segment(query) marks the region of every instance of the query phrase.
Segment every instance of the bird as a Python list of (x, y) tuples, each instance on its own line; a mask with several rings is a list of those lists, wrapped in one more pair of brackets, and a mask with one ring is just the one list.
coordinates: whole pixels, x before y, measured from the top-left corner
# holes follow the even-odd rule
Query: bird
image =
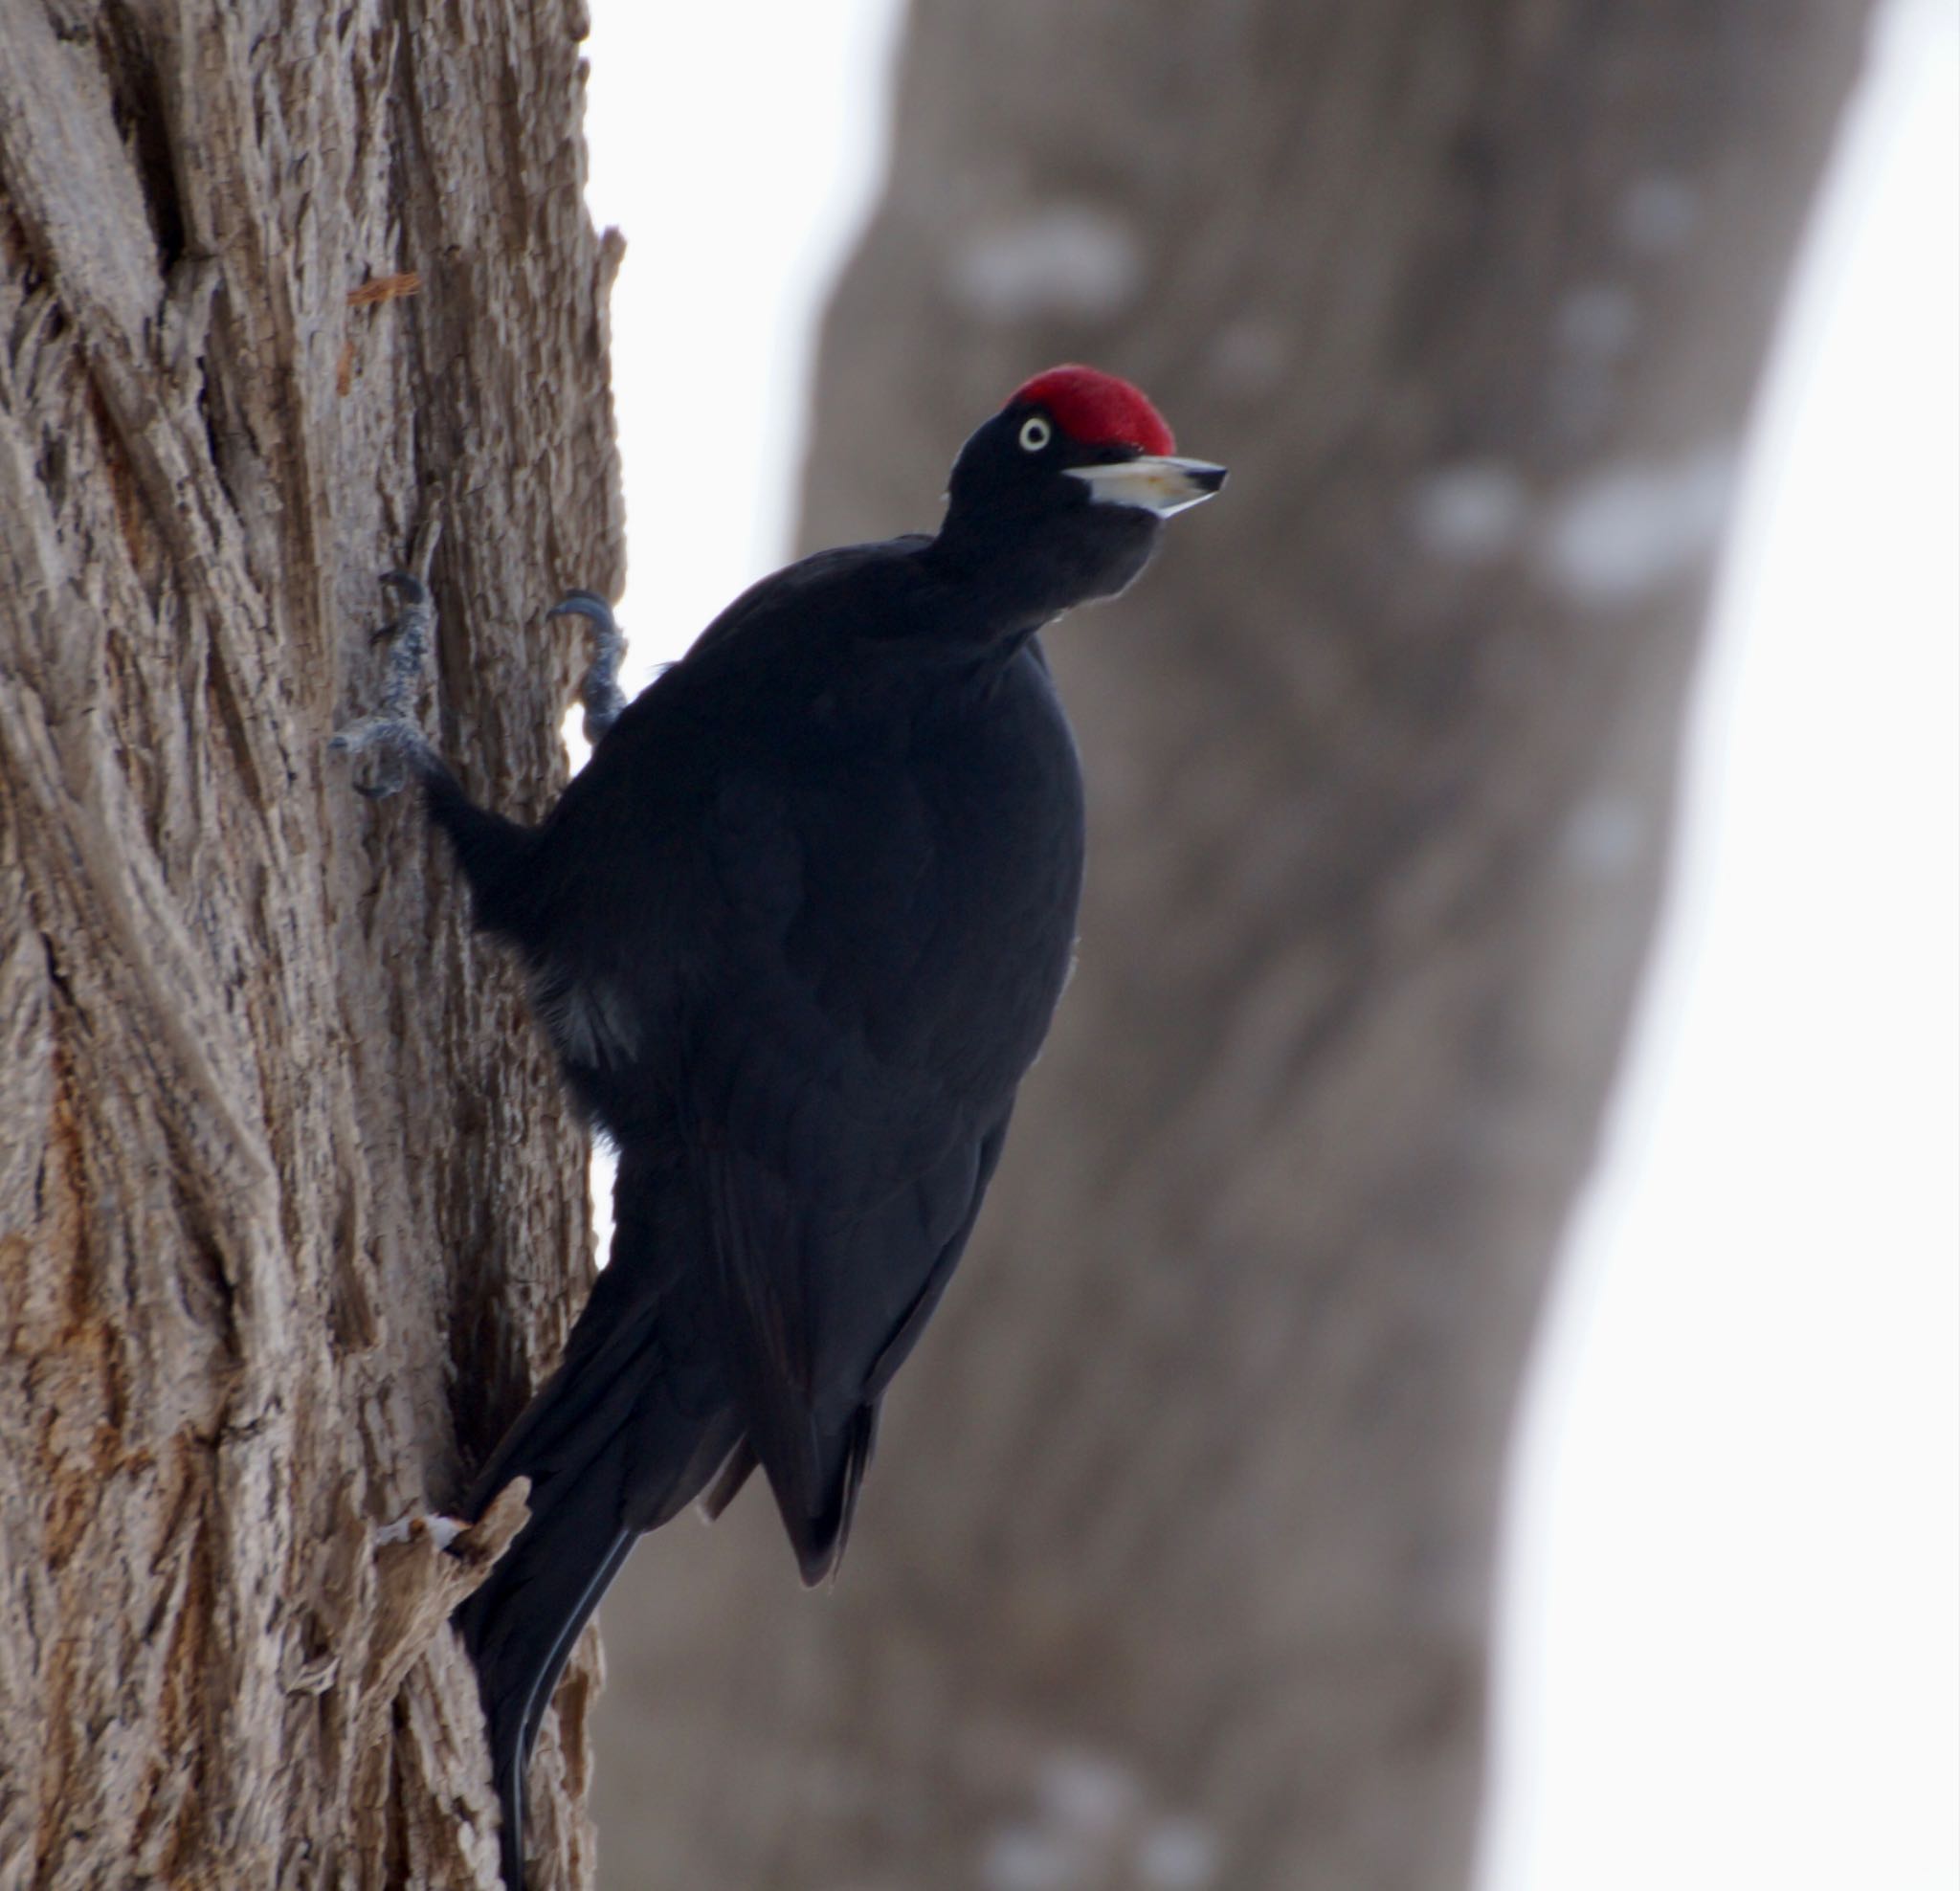
[[(529, 1479), (529, 1520), (456, 1617), (478, 1672), (501, 1808), (502, 1875), (523, 1891), (524, 1771), (569, 1649), (636, 1540), (693, 1502), (714, 1518), (760, 1468), (807, 1586), (835, 1575), (877, 1437), (880, 1402), (947, 1289), (999, 1161), (1020, 1081), (1038, 1052), (1071, 970), (1085, 855), (1083, 777), (1038, 633), (1068, 609), (1121, 593), (1152, 559), (1166, 519), (1219, 491), (1225, 468), (1176, 455), (1171, 430), (1137, 387), (1075, 363), (1028, 379), (957, 453), (939, 531), (817, 552), (757, 583), (628, 705), (615, 680), (622, 637), (603, 598), (574, 591), (557, 610), (588, 620), (595, 651), (582, 688), (591, 756), (535, 827), (478, 807), (410, 720), (387, 714), (342, 732), (344, 749), (384, 740), (405, 758), (473, 896), (475, 923), (515, 949), (576, 1108), (618, 1152), (612, 1250), (555, 1367), (476, 1477), (461, 1514), (476, 1520), (514, 1478)], [(434, 615), (416, 580), (391, 576), (423, 623), (411, 657), (419, 660)]]

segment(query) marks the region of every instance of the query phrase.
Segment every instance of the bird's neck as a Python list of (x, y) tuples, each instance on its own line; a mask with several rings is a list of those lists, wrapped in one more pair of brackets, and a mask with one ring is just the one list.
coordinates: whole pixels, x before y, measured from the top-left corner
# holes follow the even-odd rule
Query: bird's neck
[(1014, 535), (969, 524), (950, 515), (926, 551), (926, 565), (949, 624), (963, 638), (1017, 646), (1078, 601), (1068, 582), (1069, 573)]

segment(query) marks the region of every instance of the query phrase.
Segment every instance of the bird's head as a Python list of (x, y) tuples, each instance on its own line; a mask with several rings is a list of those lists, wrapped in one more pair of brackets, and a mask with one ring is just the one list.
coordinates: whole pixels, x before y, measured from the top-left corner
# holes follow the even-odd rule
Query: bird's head
[(1121, 591), (1148, 563), (1165, 519), (1215, 494), (1227, 478), (1224, 467), (1176, 456), (1170, 429), (1140, 390), (1115, 376), (1072, 364), (1050, 369), (1025, 383), (965, 444), (952, 470), (942, 542), (961, 554), (978, 578), (989, 574), (1045, 614)]

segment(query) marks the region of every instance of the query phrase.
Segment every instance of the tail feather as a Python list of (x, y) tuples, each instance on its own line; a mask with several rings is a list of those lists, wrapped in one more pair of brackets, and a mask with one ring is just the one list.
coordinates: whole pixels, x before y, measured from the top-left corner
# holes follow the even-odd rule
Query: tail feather
[(697, 1501), (697, 1507), (705, 1522), (712, 1523), (718, 1520), (759, 1466), (759, 1459), (751, 1442), (745, 1436), (724, 1460)]
[[(564, 1540), (575, 1523), (564, 1514), (554, 1517), (550, 1542), (532, 1542), (540, 1524), (534, 1517), (485, 1585), (458, 1611), (458, 1623), (476, 1664), (492, 1753), (493, 1776), (501, 1813), (501, 1870), (507, 1891), (523, 1891), (525, 1774), (544, 1714), (577, 1639), (639, 1533), (616, 1527), (607, 1536), (597, 1518), (579, 1520), (596, 1528), (590, 1538)], [(523, 1564), (505, 1580), (505, 1565)]]
[(457, 1621), (477, 1668), (502, 1815), (502, 1870), (507, 1891), (523, 1891), (524, 1775), (540, 1726), (576, 1640), (636, 1539), (691, 1502), (740, 1442), (732, 1416), (681, 1409), (669, 1394), (657, 1336), (627, 1322), (588, 1346), (575, 1334), (565, 1363), (534, 1398), (491, 1460), (465, 1507), (478, 1517), (503, 1485), (520, 1475), (531, 1479), (530, 1518), (483, 1584), (457, 1611)]

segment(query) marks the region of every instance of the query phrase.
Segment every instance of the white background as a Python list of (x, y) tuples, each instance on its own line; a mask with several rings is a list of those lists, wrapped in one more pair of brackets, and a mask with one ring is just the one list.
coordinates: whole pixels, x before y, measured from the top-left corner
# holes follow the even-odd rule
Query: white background
[[(1697, 712), (1682, 857), (1607, 1152), (1577, 1224), (1520, 1434), (1485, 1891), (1954, 1891), (1960, 1884), (1960, 31), (1950, 0), (1894, 0), (1816, 216), (1750, 456)], [(895, 0), (809, 0), (767, 12), (767, 56), (748, 11), (596, 1), (592, 39), (591, 209), (631, 241), (614, 300), (614, 365), (635, 584), (621, 606), (641, 679), (787, 550), (813, 323), (876, 185)]]
[(1960, 38), (1951, 8), (1915, 2), (1886, 14), (1810, 234), (1749, 456), (1693, 729), (1683, 846), (1613, 1134), (1578, 1221), (1522, 1428), (1509, 1560), (1498, 1785), (1485, 1872), (1490, 1891), (1945, 1891), (1960, 1881)]

